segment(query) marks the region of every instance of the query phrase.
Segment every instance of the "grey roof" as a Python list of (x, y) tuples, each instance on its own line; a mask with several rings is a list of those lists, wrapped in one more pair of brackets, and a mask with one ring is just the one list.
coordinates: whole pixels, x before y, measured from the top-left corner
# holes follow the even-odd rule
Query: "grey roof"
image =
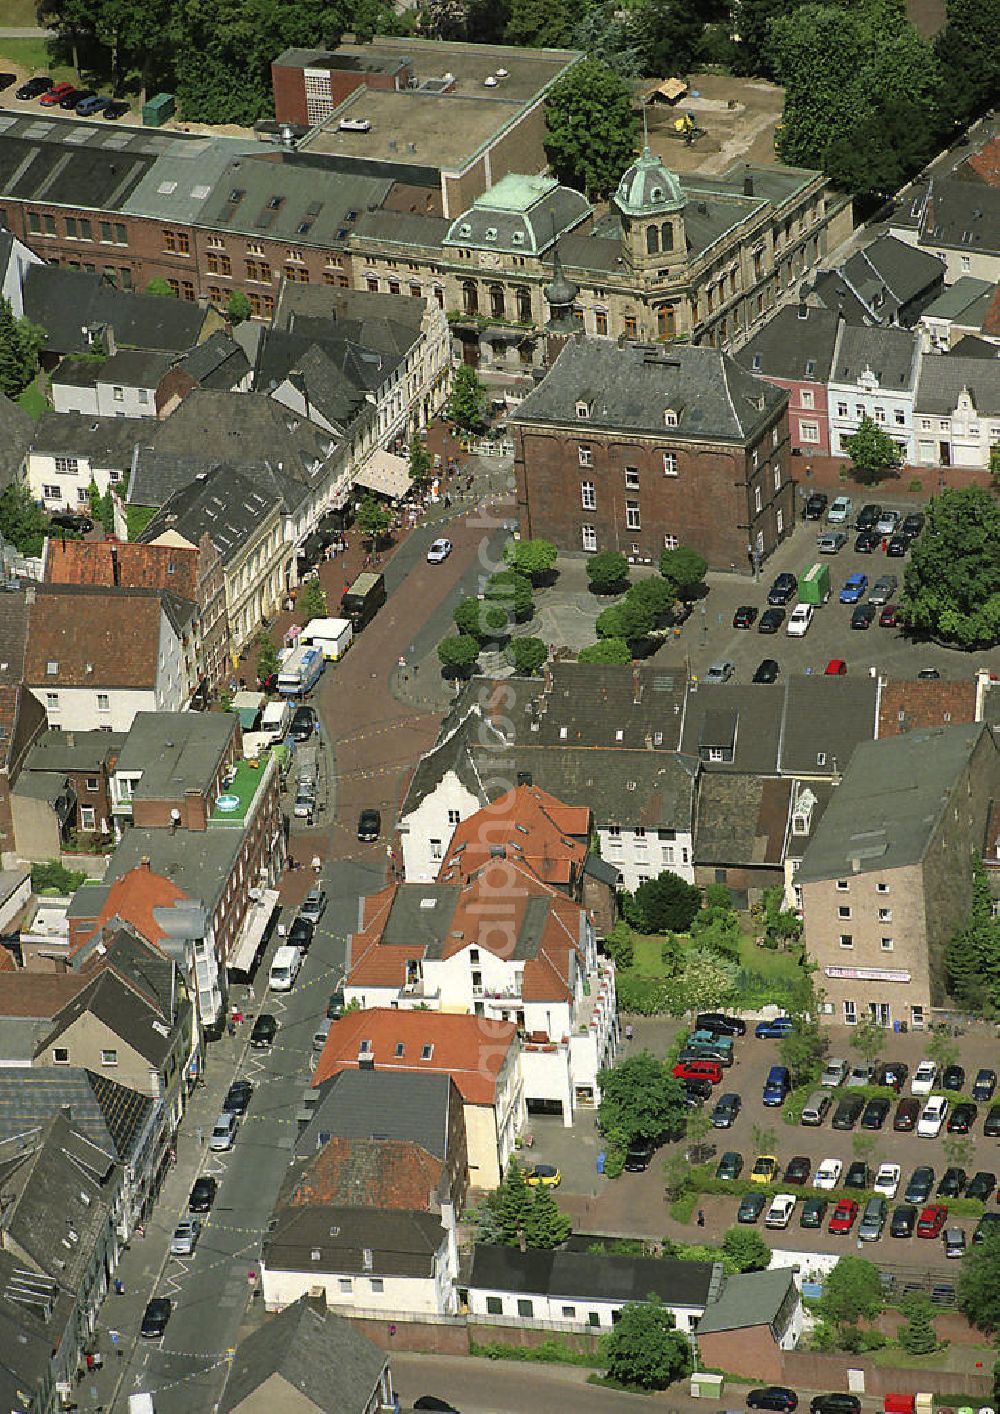
[(472, 207), (462, 213), (452, 224), (441, 244), (447, 247), (494, 249), (510, 254), (543, 255), (560, 235), (573, 229), (592, 215), (590, 205), (581, 193), (561, 185), (552, 177), (509, 174), (475, 199)]
[(767, 1324), (773, 1326), (794, 1288), (793, 1269), (786, 1267), (777, 1267), (768, 1270), (726, 1276), (718, 1299), (710, 1303), (698, 1323), (698, 1335), (712, 1332), (743, 1329)]
[(57, 1112), (69, 1113), (73, 1127), (99, 1149), (124, 1162), (133, 1162), (135, 1144), (155, 1103), (152, 1097), (132, 1090), (103, 1075), (78, 1067), (14, 1067), (0, 1067), (0, 1141), (37, 1131)]
[[(24, 281), (24, 315), (47, 330), (47, 348), (60, 353), (85, 352), (91, 347), (82, 329), (110, 324), (117, 346), (124, 347), (181, 352), (196, 344), (208, 315), (196, 304), (177, 299), (121, 291), (103, 282), (98, 275), (50, 265), (31, 265)], [(81, 194), (80, 203), (88, 207), (96, 200), (93, 193)], [(0, 164), (4, 153), (4, 142), (0, 138)]]
[(775, 780), (737, 773), (708, 772), (702, 776), (698, 793), (697, 827), (694, 842), (694, 860), (697, 865), (710, 864), (721, 866), (779, 867), (783, 860), (785, 839), (794, 784), (793, 780)]
[(19, 797), (37, 800), (47, 803), (54, 808), (59, 804), (67, 789), (67, 781), (64, 771), (22, 771), (13, 787), (13, 794)]
[[(111, 969), (102, 968), (96, 977), (70, 1000), (54, 1018), (49, 1032), (40, 1042), (36, 1055), (58, 1043), (58, 1038), (86, 1012), (93, 1015), (154, 1068), (160, 1069), (171, 1051), (175, 1032), (164, 1020), (160, 1008), (139, 995)], [(181, 1023), (181, 1012), (190, 1012), (190, 1003), (185, 1002), (174, 1022), (174, 1028)]]
[(235, 732), (237, 719), (230, 713), (192, 713), (138, 712), (119, 752), (116, 769), (125, 773), (142, 772), (142, 780), (133, 788), (134, 798), (159, 800), (181, 798), (188, 789), (208, 793)]
[(779, 763), (782, 775), (823, 775), (843, 771), (858, 745), (872, 740), (876, 732), (878, 685), (872, 676), (832, 677), (818, 674), (789, 677), (784, 685), (785, 697)]
[[(427, 1278), (433, 1274), (435, 1256), (446, 1239), (440, 1218), (430, 1213), (410, 1210), (336, 1206), (325, 1204), (314, 1206), (292, 1206), (278, 1209), (263, 1248), (263, 1262), (272, 1270), (335, 1272)], [(372, 1266), (365, 1266), (364, 1251), (372, 1252)]]
[(957, 320), (975, 304), (985, 297), (991, 294), (994, 288), (994, 283), (967, 275), (963, 275), (953, 284), (945, 288), (923, 311), (924, 317)]
[(34, 453), (88, 457), (96, 466), (125, 471), (131, 464), (135, 445), (142, 435), (137, 419), (106, 417), (76, 412), (62, 412), (48, 411), (36, 423), (29, 450)]
[(1000, 254), (1000, 188), (949, 177), (933, 177), (921, 218), (919, 240), (921, 245), (953, 248), (968, 254)]
[[(682, 344), (665, 345), (619, 344), (608, 340), (578, 336), (568, 341), (545, 378), (528, 395), (508, 421), (523, 425), (570, 424), (580, 429), (668, 435), (671, 440), (712, 438), (745, 443), (763, 422), (772, 420), (788, 396), (780, 390), (756, 380), (728, 355), (716, 349)], [(577, 418), (576, 407), (581, 400), (593, 408), (586, 420)], [(664, 412), (671, 408), (677, 415), (677, 425), (664, 429)]]
[[(287, 380), (303, 395), (308, 406), (322, 415), (331, 426), (339, 431), (348, 429), (358, 416), (371, 408), (363, 385), (339, 366), (337, 351), (307, 337), (266, 330), (259, 346), (254, 385), (259, 392), (272, 392)], [(376, 354), (374, 358), (385, 381), (396, 361), (386, 367)]]
[(220, 1414), (230, 1414), (274, 1376), (278, 1376), (296, 1391), (296, 1395), (324, 1414), (366, 1414), (388, 1362), (388, 1355), (368, 1340), (352, 1322), (336, 1314), (319, 1309), (304, 1296), (270, 1318), (238, 1344), (218, 1410)]
[(164, 351), (125, 348), (119, 350), (102, 364), (97, 365), (97, 383), (152, 389), (156, 387), (160, 379), (174, 361), (172, 354)]
[(244, 840), (242, 830), (210, 829), (204, 832), (133, 827), (126, 832), (110, 863), (109, 882), (119, 878), (147, 858), (153, 871), (169, 878), (192, 899), (201, 902), (210, 913), (214, 910), (227, 886)]
[(779, 378), (791, 381), (810, 381), (826, 385), (830, 374), (838, 324), (838, 316), (829, 310), (802, 304), (782, 307), (755, 336), (734, 355), (738, 363), (747, 370), (763, 377)]
[(331, 1138), (364, 1139), (393, 1139), (413, 1141), (435, 1157), (447, 1160), (449, 1120), (453, 1083), (448, 1074), (426, 1075), (406, 1072), (348, 1069), (339, 1073), (319, 1087), (312, 1118), (297, 1140), (294, 1151), (301, 1157), (312, 1155)]
[(47, 1300), (24, 1302), (24, 1258), (0, 1248), (0, 1349), (4, 1352), (0, 1367), (0, 1408), (12, 1410), (25, 1407), (26, 1390), (43, 1389), (51, 1378), (52, 1350), (58, 1346), (74, 1315), (75, 1302), (72, 1296), (52, 1283), (42, 1296), (55, 1299), (50, 1307)]
[(1000, 345), (974, 335), (968, 334), (963, 337), (952, 347), (947, 352), (946, 357), (986, 359), (995, 359), (1000, 358)]
[(955, 352), (946, 357), (924, 353), (921, 361), (914, 406), (916, 412), (950, 416), (956, 409), (962, 391), (969, 392), (975, 410), (980, 416), (997, 417), (1000, 412), (1000, 348), (993, 348), (993, 358), (959, 356)]
[[(152, 1000), (163, 1017), (169, 1018), (176, 1013), (183, 1000), (177, 985), (175, 965), (165, 953), (127, 926), (116, 926), (113, 932), (103, 929), (96, 933), (75, 951), (70, 961), (72, 970), (86, 973), (94, 968), (109, 966), (130, 983), (133, 990)], [(105, 890), (99, 902), (102, 906), (107, 894)]]
[[(468, 707), (459, 714), (454, 714), (442, 724), (441, 734), (433, 747), (421, 756), (411, 776), (400, 813), (401, 819), (418, 807), (422, 800), (436, 788), (449, 772), (453, 773), (469, 792), (478, 796), (482, 804), (486, 804), (486, 795), (482, 779), (474, 762), (471, 750), (472, 744), (480, 732), (487, 733), (491, 730), (488, 725), (484, 725), (481, 711), (476, 707)], [(496, 736), (496, 745), (502, 745), (502, 738)]]
[(875, 375), (881, 390), (896, 391), (911, 389), (915, 383), (919, 361), (919, 336), (907, 330), (847, 324), (843, 324), (840, 329), (834, 363), (830, 376), (830, 384), (845, 384), (853, 388), (868, 368)]
[(6, 396), (0, 395), (0, 492), (18, 476), (34, 432), (34, 421), (26, 411)]
[(622, 255), (621, 236), (612, 232), (604, 233), (596, 229), (586, 234), (571, 233), (562, 237), (558, 244), (565, 272), (582, 277), (588, 272), (601, 271), (621, 277), (622, 270), (621, 263)]
[(667, 1304), (704, 1309), (721, 1279), (721, 1267), (712, 1263), (562, 1251), (527, 1250), (496, 1246), (476, 1245), (469, 1283), (470, 1288), (545, 1295), (567, 1299), (633, 1302), (643, 1302), (654, 1292)]
[(98, 771), (110, 757), (118, 753), (126, 739), (126, 733), (95, 730), (79, 732), (50, 729), (42, 733), (31, 748), (25, 761), (24, 769), (31, 771)]
[(398, 246), (405, 249), (414, 246), (436, 251), (442, 244), (452, 225), (451, 219), (418, 213), (399, 212), (392, 210), (374, 210), (361, 214), (350, 235), (361, 240), (367, 249), (372, 241), (379, 245)]
[(989, 727), (982, 723), (914, 731), (859, 745), (806, 850), (796, 878), (797, 884), (846, 877), (859, 872), (883, 872), (921, 861), (943, 815), (950, 809), (953, 791)]
[(173, 367), (185, 372), (203, 387), (226, 391), (234, 389), (250, 375), (251, 367), (244, 350), (234, 338), (223, 330), (218, 331), (173, 362)]
[[(707, 771), (732, 771), (766, 775), (778, 773), (781, 726), (785, 689), (780, 685), (738, 684), (701, 685), (689, 695), (685, 714), (682, 750), (689, 755), (700, 756)], [(727, 747), (734, 743), (734, 760), (724, 763), (706, 761), (704, 754), (710, 749)]]
[(138, 537), (141, 542), (150, 543), (169, 531), (180, 535), (197, 547), (206, 533), (224, 563), (238, 554), (259, 531), (276, 509), (280, 512), (281, 502), (277, 496), (262, 494), (248, 479), (232, 469), (216, 467), (175, 492), (160, 508)]
[(839, 276), (846, 281), (869, 315), (884, 323), (891, 320), (907, 318), (915, 303), (927, 298), (932, 290), (943, 283), (945, 268), (940, 259), (886, 233), (850, 257), (839, 269)]
[[(308, 285), (297, 282), (285, 282), (280, 288), (271, 327), (289, 332), (300, 332), (304, 323), (310, 336), (349, 338), (373, 348), (402, 352), (412, 345), (426, 318), (426, 307), (422, 301), (415, 301), (410, 296), (348, 289), (327, 285)], [(315, 328), (312, 321), (320, 321)]]

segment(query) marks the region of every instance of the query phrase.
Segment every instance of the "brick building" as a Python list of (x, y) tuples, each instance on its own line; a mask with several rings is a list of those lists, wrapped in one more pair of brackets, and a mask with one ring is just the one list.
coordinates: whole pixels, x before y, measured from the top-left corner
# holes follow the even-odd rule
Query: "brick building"
[(790, 473), (786, 394), (754, 379), (721, 351), (678, 344), (666, 348), (577, 337), (566, 344), (549, 373), (510, 419), (515, 445), (515, 469), (522, 536), (543, 536), (565, 550), (618, 550), (637, 560), (656, 563), (663, 549), (685, 544), (699, 551), (714, 569), (737, 567), (746, 572), (769, 555), (792, 528), (795, 495)]
[(109, 838), (111, 834), (110, 776), (125, 734), (98, 730), (77, 733), (51, 730), (44, 732), (30, 749), (13, 790), (13, 819), (16, 850), (20, 859), (41, 862), (57, 858), (72, 834)]
[(3, 612), (0, 616), (0, 868), (11, 868), (17, 860), (11, 805), (11, 788), (32, 745), (46, 727), (46, 710), (23, 682), (29, 610), (27, 591), (4, 594)]

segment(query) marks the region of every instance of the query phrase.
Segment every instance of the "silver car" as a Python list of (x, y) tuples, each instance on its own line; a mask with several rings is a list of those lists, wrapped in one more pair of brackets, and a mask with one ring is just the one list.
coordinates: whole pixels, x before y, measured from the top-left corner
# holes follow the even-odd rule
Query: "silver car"
[(299, 910), (299, 917), (314, 925), (318, 923), (327, 905), (327, 893), (321, 889), (311, 889)]
[(214, 1151), (226, 1151), (232, 1148), (238, 1126), (238, 1116), (233, 1113), (224, 1111), (218, 1118), (210, 1136), (209, 1148)]
[(891, 574), (886, 574), (878, 578), (870, 589), (868, 599), (869, 603), (875, 605), (883, 605), (892, 600), (898, 587), (898, 580), (896, 576)]
[(708, 683), (725, 683), (735, 674), (735, 665), (729, 660), (713, 663), (707, 671), (704, 681)]
[(202, 1225), (200, 1218), (189, 1216), (180, 1220), (173, 1234), (170, 1245), (170, 1254), (177, 1256), (188, 1256), (193, 1253), (199, 1237)]
[(887, 1204), (884, 1198), (876, 1196), (869, 1199), (866, 1204), (858, 1231), (858, 1237), (860, 1241), (876, 1241), (881, 1237), (887, 1214)]

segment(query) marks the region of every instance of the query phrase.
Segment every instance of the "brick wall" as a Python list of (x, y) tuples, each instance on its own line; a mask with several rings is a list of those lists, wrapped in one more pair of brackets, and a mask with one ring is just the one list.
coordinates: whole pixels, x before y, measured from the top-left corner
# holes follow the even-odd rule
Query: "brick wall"
[[(870, 1357), (849, 1357), (800, 1351), (782, 1352), (780, 1383), (793, 1387), (821, 1390), (842, 1390), (845, 1386), (845, 1366), (864, 1371), (866, 1392), (877, 1397), (890, 1393), (913, 1394), (923, 1391), (950, 1396), (964, 1396), (964, 1402), (971, 1403), (973, 1396), (989, 1397), (992, 1393), (992, 1378), (986, 1369), (980, 1374), (942, 1370), (908, 1370), (877, 1365)], [(749, 1369), (744, 1372), (750, 1377), (757, 1377), (758, 1371)], [(992, 1365), (992, 1356), (987, 1352), (986, 1366)]]
[(272, 62), (271, 71), (275, 117), (277, 121), (301, 125), (308, 124), (304, 72), (301, 68), (283, 66)]
[[(868, 501), (891, 501), (902, 497), (917, 501), (925, 501), (938, 494), (942, 481), (945, 489), (959, 489), (969, 486), (976, 486), (989, 490), (992, 478), (986, 469), (953, 467), (946, 468), (911, 466), (902, 467), (898, 476), (889, 478), (876, 486), (862, 484), (849, 477), (840, 477), (849, 463), (842, 457), (810, 456), (795, 457), (792, 469), (799, 486), (807, 491), (822, 490), (834, 495), (843, 494), (851, 496), (857, 506)], [(796, 508), (801, 516), (801, 503)]]
[[(698, 1347), (703, 1367), (711, 1369), (720, 1369), (754, 1378), (764, 1383), (782, 1383), (783, 1364), (781, 1351), (775, 1344), (769, 1332), (756, 1328), (742, 1330), (706, 1333), (698, 1336)], [(823, 1388), (820, 1383), (814, 1388)], [(840, 1387), (832, 1384), (830, 1388)]]

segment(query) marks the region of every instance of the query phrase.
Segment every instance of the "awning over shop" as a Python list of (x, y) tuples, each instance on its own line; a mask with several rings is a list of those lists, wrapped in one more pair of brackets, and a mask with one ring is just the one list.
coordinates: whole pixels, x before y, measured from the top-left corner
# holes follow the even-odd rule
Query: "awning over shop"
[(368, 463), (356, 478), (355, 484), (392, 499), (399, 499), (407, 493), (411, 484), (408, 460), (379, 448), (372, 456)]
[(227, 960), (227, 967), (230, 972), (247, 973), (251, 971), (258, 951), (264, 939), (277, 907), (279, 895), (277, 890), (262, 890), (261, 898), (252, 902), (233, 950)]

